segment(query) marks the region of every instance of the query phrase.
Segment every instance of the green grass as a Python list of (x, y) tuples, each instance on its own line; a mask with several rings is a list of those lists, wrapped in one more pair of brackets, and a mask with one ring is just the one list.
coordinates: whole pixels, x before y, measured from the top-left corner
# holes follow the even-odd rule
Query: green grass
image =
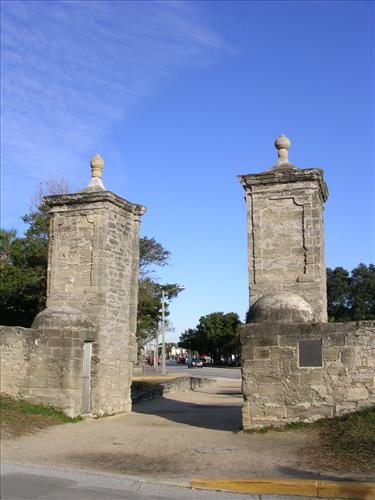
[(302, 429), (316, 433), (317, 439), (311, 446), (309, 451), (304, 454), (309, 457), (312, 466), (345, 472), (352, 472), (357, 471), (366, 473), (375, 470), (375, 405), (341, 417), (321, 419), (313, 423), (303, 422), (293, 422), (277, 427), (272, 426), (259, 429), (251, 429), (243, 432), (250, 433), (287, 432)]
[(82, 417), (78, 417), (72, 418), (65, 415), (62, 411), (55, 408), (51, 406), (46, 406), (34, 404), (28, 402), (24, 400), (15, 400), (11, 398), (2, 396), (0, 399), (0, 411), (10, 411), (16, 413), (37, 415), (50, 416), (60, 419), (64, 422), (76, 422), (82, 420)]
[(375, 469), (375, 406), (338, 418), (328, 419), (319, 423), (321, 427), (320, 434), (320, 440), (323, 448), (326, 452), (338, 457), (343, 461), (350, 461), (354, 459), (364, 463), (366, 462)]
[(17, 400), (8, 396), (2, 395), (0, 398), (0, 407), (1, 429), (4, 436), (17, 436), (29, 433), (46, 427), (52, 425), (67, 423), (73, 423), (82, 420), (82, 416), (73, 418), (66, 416), (62, 411), (50, 406), (41, 405), (28, 402), (24, 400)]

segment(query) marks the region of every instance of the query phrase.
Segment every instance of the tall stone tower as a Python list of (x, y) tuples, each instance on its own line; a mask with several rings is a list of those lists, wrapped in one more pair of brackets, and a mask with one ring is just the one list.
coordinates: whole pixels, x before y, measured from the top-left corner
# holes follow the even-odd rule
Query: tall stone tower
[(76, 317), (86, 318), (93, 327), (91, 336), (85, 336), (83, 340), (73, 340), (61, 334), (60, 346), (69, 352), (69, 360), (73, 355), (77, 380), (82, 379), (76, 387), (82, 387), (81, 408), (74, 408), (75, 413), (111, 414), (131, 410), (130, 389), (133, 363), (136, 359), (136, 324), (138, 295), (139, 229), (141, 215), (145, 213), (145, 207), (133, 204), (105, 189), (101, 179), (104, 162), (98, 154), (91, 161), (92, 177), (88, 187), (79, 193), (50, 196), (46, 198), (51, 214), (48, 267), (47, 308), (36, 317), (33, 327), (41, 329), (62, 325), (68, 329), (75, 326)]
[(278, 160), (273, 167), (261, 173), (241, 175), (238, 178), (246, 192), (248, 235), (248, 259), (250, 307), (263, 296), (284, 291), (298, 295), (307, 301), (312, 308), (315, 322), (327, 322), (326, 274), (324, 248), (323, 213), (323, 204), (328, 196), (328, 190), (323, 178), (323, 170), (315, 168), (309, 169), (301, 169), (289, 162), (288, 151), (292, 142), (282, 134), (275, 142), (278, 153)]

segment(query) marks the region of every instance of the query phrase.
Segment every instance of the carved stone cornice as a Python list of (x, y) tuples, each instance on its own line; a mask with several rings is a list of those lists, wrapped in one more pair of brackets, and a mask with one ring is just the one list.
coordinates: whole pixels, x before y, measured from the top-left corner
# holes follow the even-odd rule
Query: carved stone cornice
[(323, 169), (317, 168), (300, 169), (289, 163), (281, 167), (275, 167), (260, 173), (239, 175), (237, 178), (246, 191), (251, 190), (253, 186), (261, 187), (263, 185), (281, 184), (311, 181), (318, 183), (322, 200), (325, 202), (329, 195), (327, 186), (324, 180), (324, 173)]
[(92, 204), (104, 202), (108, 202), (135, 215), (141, 216), (146, 213), (146, 208), (139, 204), (132, 203), (124, 199), (110, 191), (91, 191), (87, 192), (47, 196), (44, 199), (48, 206), (52, 208), (64, 206), (86, 204)]

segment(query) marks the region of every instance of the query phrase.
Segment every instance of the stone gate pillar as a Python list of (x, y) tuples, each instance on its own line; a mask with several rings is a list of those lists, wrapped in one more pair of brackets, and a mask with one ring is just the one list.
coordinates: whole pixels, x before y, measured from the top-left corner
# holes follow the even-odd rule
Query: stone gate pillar
[(323, 169), (300, 169), (288, 161), (288, 150), (291, 144), (288, 138), (282, 135), (274, 142), (278, 152), (278, 160), (272, 168), (261, 173), (241, 175), (237, 178), (244, 187), (247, 206), (248, 242), (248, 267), (249, 275), (250, 307), (263, 296), (283, 291), (295, 294), (306, 300), (312, 308), (314, 315), (314, 322), (327, 322), (326, 274), (324, 248), (323, 219), (323, 204), (328, 196), (328, 190), (323, 178)]
[(97, 155), (91, 160), (92, 178), (87, 188), (79, 193), (50, 196), (46, 198), (51, 214), (48, 268), (47, 307), (34, 322), (41, 329), (46, 318), (51, 323), (56, 312), (73, 308), (82, 312), (95, 328), (88, 348), (79, 342), (70, 348), (76, 348), (78, 358), (82, 355), (82, 390), (91, 392), (82, 396), (83, 403), (91, 413), (98, 414), (129, 411), (131, 407), (130, 389), (133, 363), (136, 359), (136, 325), (138, 290), (139, 234), (140, 216), (146, 212), (143, 206), (131, 203), (104, 188), (101, 177), (104, 161)]

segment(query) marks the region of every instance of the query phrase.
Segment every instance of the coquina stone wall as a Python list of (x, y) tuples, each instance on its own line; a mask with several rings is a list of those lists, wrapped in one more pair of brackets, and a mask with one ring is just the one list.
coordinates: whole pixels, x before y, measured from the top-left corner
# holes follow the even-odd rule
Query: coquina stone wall
[(70, 416), (75, 416), (83, 413), (82, 409), (83, 405), (82, 397), (83, 393), (83, 346), (86, 341), (92, 341), (94, 336), (94, 329), (91, 323), (77, 310), (70, 308), (61, 308), (58, 315), (54, 315), (53, 325), (46, 324), (44, 329), (0, 326), (1, 354), (1, 392), (14, 397), (38, 402), (64, 409), (65, 413)]
[[(294, 324), (260, 323), (246, 324), (241, 331), (242, 357), (242, 387), (244, 399), (243, 408), (243, 428), (247, 429), (272, 425), (279, 425), (293, 421), (313, 421), (323, 417), (331, 417), (348, 413), (375, 403), (375, 321), (364, 322), (312, 324), (306, 323)], [(322, 363), (320, 367), (301, 367), (301, 359), (306, 341), (315, 341), (317, 347), (321, 343)], [(307, 342), (307, 350), (312, 345)], [(307, 358), (312, 353), (307, 351)]]

